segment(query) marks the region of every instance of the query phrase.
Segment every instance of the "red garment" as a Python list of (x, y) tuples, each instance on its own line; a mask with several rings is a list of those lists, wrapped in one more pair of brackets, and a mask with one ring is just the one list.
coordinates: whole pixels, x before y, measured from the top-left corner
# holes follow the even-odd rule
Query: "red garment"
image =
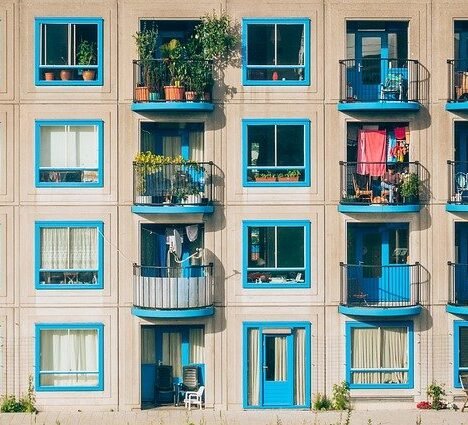
[(382, 176), (386, 170), (386, 130), (359, 130), (358, 138), (357, 169), (357, 173), (363, 175), (369, 174), (371, 176)]
[(398, 127), (394, 129), (395, 138), (398, 140), (402, 140), (406, 139), (406, 128), (404, 127)]

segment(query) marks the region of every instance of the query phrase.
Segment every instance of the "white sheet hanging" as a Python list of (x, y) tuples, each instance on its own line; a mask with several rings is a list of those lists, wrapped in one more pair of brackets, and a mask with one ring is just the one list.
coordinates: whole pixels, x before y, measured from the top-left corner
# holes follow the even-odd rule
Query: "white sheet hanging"
[(190, 225), (185, 227), (186, 231), (187, 237), (190, 242), (194, 242), (198, 237), (198, 225), (196, 224), (194, 225)]

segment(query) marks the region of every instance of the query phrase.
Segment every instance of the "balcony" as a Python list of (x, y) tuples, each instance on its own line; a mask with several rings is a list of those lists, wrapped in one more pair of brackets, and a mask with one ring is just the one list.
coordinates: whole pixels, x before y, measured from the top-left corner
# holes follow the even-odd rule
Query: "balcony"
[(427, 172), (418, 162), (397, 162), (393, 163), (373, 162), (340, 162), (340, 189), (341, 197), (338, 211), (346, 213), (410, 213), (420, 211), (422, 204), (425, 203), (424, 196), (424, 185), (428, 181)]
[(449, 194), (446, 207), (446, 210), (450, 212), (468, 212), (468, 161), (451, 161), (447, 161), (448, 167)]
[(419, 110), (422, 97), (423, 85), (423, 77), (424, 70), (418, 61), (406, 59), (392, 59), (366, 58), (360, 60), (352, 59), (340, 60), (340, 99), (338, 105), (338, 110), (343, 111), (389, 112), (410, 112)]
[(341, 299), (339, 309), (340, 313), (352, 316), (396, 317), (413, 316), (421, 313), (420, 296), (421, 268), (419, 263), (411, 264), (395, 264), (378, 266), (372, 265), (353, 265), (340, 263), (341, 271)]
[(138, 214), (185, 214), (196, 213), (209, 214), (214, 212), (213, 199), (213, 172), (214, 164), (210, 162), (184, 162), (177, 164), (162, 164), (140, 163), (133, 162), (134, 190), (133, 195), (134, 205), (131, 211)]
[(446, 110), (451, 111), (468, 111), (468, 60), (465, 59), (461, 60), (455, 60), (447, 60), (449, 81), (448, 92), (448, 98), (446, 106)]
[(212, 94), (213, 76), (212, 63), (208, 61), (185, 60), (183, 64), (190, 72), (191, 77), (187, 78), (187, 82), (181, 82), (180, 86), (170, 86), (170, 71), (171, 63), (167, 60), (161, 59), (145, 60), (133, 60), (133, 99), (132, 110), (142, 112), (161, 111), (188, 112), (192, 111), (205, 112), (213, 111)]
[(446, 307), (447, 312), (454, 314), (464, 315), (468, 315), (468, 264), (464, 264), (448, 262), (449, 274), (449, 296), (448, 303)]
[(132, 314), (139, 317), (148, 318), (190, 318), (210, 316), (214, 314), (213, 297), (213, 264), (199, 266), (181, 267), (164, 267), (142, 266), (134, 264), (133, 269), (133, 303)]

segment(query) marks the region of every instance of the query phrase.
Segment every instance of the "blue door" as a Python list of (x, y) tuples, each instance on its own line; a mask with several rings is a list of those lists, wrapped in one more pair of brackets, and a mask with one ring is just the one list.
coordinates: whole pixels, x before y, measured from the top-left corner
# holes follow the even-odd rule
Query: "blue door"
[(382, 304), (396, 302), (410, 301), (410, 268), (406, 265), (408, 256), (408, 224), (377, 224), (373, 225), (363, 224), (350, 224), (348, 234), (349, 241), (348, 248), (348, 263), (356, 265), (349, 268), (348, 279), (353, 279), (357, 282), (358, 288), (354, 288), (348, 281), (348, 288), (366, 295), (365, 299), (366, 303)]
[(468, 223), (456, 223), (455, 228), (456, 259), (455, 274), (455, 301), (459, 304), (468, 304), (468, 231)]
[(355, 74), (355, 78), (349, 81), (355, 81), (354, 93), (359, 101), (377, 101), (380, 97), (380, 85), (384, 80), (387, 73), (388, 65), (388, 61), (383, 59), (388, 59), (388, 34), (385, 32), (356, 32), (355, 51), (356, 65), (354, 70)]
[(263, 334), (263, 406), (290, 406), (294, 405), (293, 388), (294, 377), (293, 344), (293, 335), (290, 330), (288, 334)]

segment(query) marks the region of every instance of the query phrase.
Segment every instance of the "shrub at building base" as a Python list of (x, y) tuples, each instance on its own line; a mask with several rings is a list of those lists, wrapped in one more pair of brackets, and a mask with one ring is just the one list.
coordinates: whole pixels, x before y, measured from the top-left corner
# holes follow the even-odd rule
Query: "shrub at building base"
[(36, 400), (33, 383), (32, 376), (30, 376), (28, 382), (28, 388), (27, 393), (18, 398), (17, 400), (15, 395), (10, 395), (6, 394), (1, 398), (0, 411), (3, 413), (26, 412), (27, 413), (38, 413), (35, 404)]

